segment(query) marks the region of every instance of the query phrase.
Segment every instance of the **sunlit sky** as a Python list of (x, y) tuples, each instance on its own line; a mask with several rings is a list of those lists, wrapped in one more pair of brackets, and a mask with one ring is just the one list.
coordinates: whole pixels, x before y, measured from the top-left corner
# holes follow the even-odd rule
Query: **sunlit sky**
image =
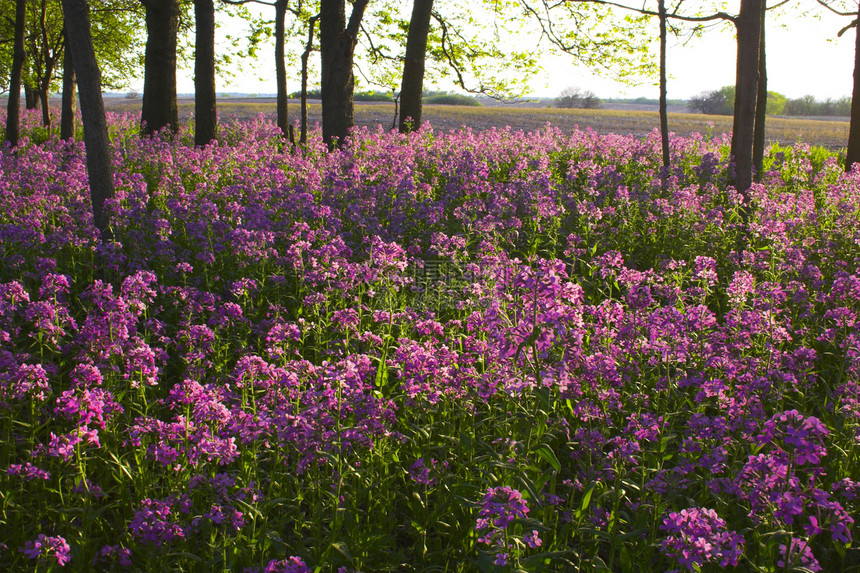
[[(855, 33), (853, 28), (837, 39), (837, 34), (851, 19), (821, 11), (818, 18), (807, 16), (799, 17), (791, 10), (776, 19), (770, 17), (766, 34), (769, 89), (794, 99), (809, 94), (820, 100), (852, 95)], [(669, 99), (685, 99), (722, 86), (735, 84), (736, 44), (733, 27), (720, 25), (685, 46), (670, 42), (667, 66), (670, 76), (668, 93)], [(637, 86), (624, 85), (594, 74), (578, 66), (570, 56), (546, 57), (542, 62), (545, 69), (531, 81), (532, 96), (555, 97), (564, 87), (574, 86), (592, 91), (601, 98), (624, 97), (657, 97), (656, 78), (642, 78), (642, 84)], [(245, 93), (266, 94), (275, 93), (273, 45), (265, 45), (260, 50), (260, 56), (254, 66), (247, 66), (229, 82), (221, 80), (218, 90)], [(178, 87), (180, 92), (193, 93), (193, 78), (191, 69), (179, 70)], [(224, 25), (218, 34), (241, 34), (241, 23)], [(290, 92), (296, 90), (298, 73), (296, 69), (288, 80)], [(425, 88), (454, 89), (453, 85), (426, 86)], [(272, 9), (260, 7), (264, 14)], [(369, 89), (365, 83), (358, 89)]]

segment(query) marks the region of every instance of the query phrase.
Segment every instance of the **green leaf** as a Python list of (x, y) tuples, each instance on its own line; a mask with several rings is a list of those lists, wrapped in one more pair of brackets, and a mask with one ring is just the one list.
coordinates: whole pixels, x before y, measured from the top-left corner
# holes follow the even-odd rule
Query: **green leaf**
[(535, 453), (541, 457), (545, 461), (551, 465), (556, 472), (560, 471), (560, 463), (557, 457), (553, 451), (548, 445), (544, 444), (540, 444), (534, 449)]
[(346, 558), (348, 562), (352, 565), (355, 563), (347, 545), (343, 542), (332, 542), (331, 547), (333, 548)]

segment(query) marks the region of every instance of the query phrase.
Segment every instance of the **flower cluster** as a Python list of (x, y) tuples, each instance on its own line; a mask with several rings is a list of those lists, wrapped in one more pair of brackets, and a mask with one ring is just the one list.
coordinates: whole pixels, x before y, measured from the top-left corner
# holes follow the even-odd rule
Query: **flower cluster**
[[(513, 533), (508, 529), (515, 520), (526, 518), (529, 512), (527, 504), (523, 498), (521, 492), (508, 486), (501, 486), (493, 488), (489, 488), (482, 499), (477, 522), (475, 528), (479, 535), (478, 542), (491, 546), (496, 552), (496, 565), (505, 565), (508, 561), (513, 539)], [(537, 531), (533, 530), (528, 532), (522, 537), (527, 546), (535, 548), (540, 546), (542, 542)]]
[(744, 539), (737, 532), (727, 530), (726, 522), (712, 509), (693, 507), (670, 513), (663, 521), (659, 528), (667, 533), (667, 537), (661, 542), (661, 548), (665, 555), (675, 560), (689, 571), (699, 570), (705, 563), (715, 563), (721, 567), (736, 566), (744, 548)]
[(54, 562), (60, 566), (64, 566), (71, 561), (70, 547), (64, 538), (60, 536), (47, 536), (43, 534), (39, 534), (35, 540), (27, 542), (22, 551), (28, 558), (43, 561), (50, 563)]

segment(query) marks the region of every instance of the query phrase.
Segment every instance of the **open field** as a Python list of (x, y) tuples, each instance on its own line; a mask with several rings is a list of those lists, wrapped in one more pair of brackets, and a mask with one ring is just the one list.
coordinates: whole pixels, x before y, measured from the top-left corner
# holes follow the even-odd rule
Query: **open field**
[[(448, 131), (466, 126), (476, 130), (509, 126), (513, 129), (528, 132), (538, 130), (549, 123), (567, 133), (576, 129), (592, 129), (600, 133), (631, 134), (640, 137), (659, 127), (659, 117), (655, 111), (605, 110), (568, 110), (549, 108), (489, 106), (483, 107), (451, 106), (430, 106), (424, 108), (425, 120), (430, 122), (434, 129)], [(786, 144), (801, 142), (837, 150), (847, 146), (848, 122), (843, 120), (822, 120), (770, 117), (767, 124), (768, 141)], [(732, 117), (684, 113), (669, 113), (670, 130), (683, 137), (694, 132), (726, 133), (732, 130)], [(250, 119), (261, 113), (273, 116), (276, 103), (270, 98), (250, 99), (222, 98), (218, 103), (220, 116), (225, 119), (234, 115), (240, 119)], [(356, 124), (362, 126), (392, 128), (394, 106), (385, 102), (355, 105)], [(111, 98), (106, 100), (107, 110), (140, 114), (140, 100)], [(180, 103), (180, 119), (185, 123), (193, 113), (193, 100), (183, 99)], [(321, 109), (319, 103), (312, 103), (309, 107), (310, 124), (321, 121)], [(289, 110), (291, 121), (299, 121), (299, 101), (291, 101)]]

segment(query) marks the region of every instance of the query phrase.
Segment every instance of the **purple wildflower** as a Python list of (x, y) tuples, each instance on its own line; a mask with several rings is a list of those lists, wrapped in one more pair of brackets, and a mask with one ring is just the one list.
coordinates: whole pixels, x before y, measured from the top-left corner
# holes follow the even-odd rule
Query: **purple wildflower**
[(94, 566), (100, 563), (109, 563), (114, 562), (121, 567), (128, 568), (132, 566), (131, 555), (131, 551), (127, 548), (122, 547), (118, 545), (106, 545), (100, 550), (98, 555), (94, 558), (92, 563)]
[(133, 538), (141, 542), (153, 545), (157, 547), (185, 537), (185, 533), (181, 526), (177, 524), (172, 516), (172, 510), (175, 500), (169, 499), (163, 501), (151, 499), (144, 499), (141, 503), (141, 508), (136, 511), (133, 519), (129, 526), (129, 530)]
[(269, 562), (263, 570), (263, 573), (309, 573), (311, 571), (302, 559), (296, 556), (292, 556), (281, 560), (273, 560)]
[(10, 464), (6, 472), (10, 476), (15, 475), (20, 476), (26, 480), (32, 480), (37, 479), (48, 480), (50, 477), (50, 473), (39, 468), (33, 465), (29, 462), (26, 462), (26, 464), (22, 466), (21, 464)]
[(778, 567), (792, 570), (796, 567), (802, 567), (814, 573), (822, 570), (822, 568), (812, 552), (809, 541), (792, 537), (789, 545), (781, 544), (779, 547), (781, 558), (777, 563)]
[(533, 530), (530, 532), (528, 532), (523, 535), (523, 540), (526, 545), (531, 548), (537, 548), (542, 545), (542, 541), (537, 530)]
[(737, 533), (726, 529), (726, 522), (713, 510), (705, 508), (689, 508), (676, 512), (672, 512), (664, 519), (660, 529), (667, 532), (669, 536), (661, 543), (661, 548), (667, 556), (676, 560), (690, 571), (698, 570), (706, 563), (718, 563), (720, 567), (736, 566), (743, 551), (744, 543), (743, 537)]
[(39, 534), (36, 540), (27, 542), (21, 552), (31, 559), (56, 560), (57, 564), (62, 566), (71, 561), (70, 547), (64, 538), (60, 536), (50, 537), (43, 534)]
[(415, 483), (427, 486), (433, 486), (437, 482), (436, 478), (431, 476), (431, 471), (435, 466), (437, 462), (434, 459), (430, 458), (430, 467), (426, 466), (422, 456), (411, 465), (409, 472), (410, 479)]
[(476, 530), (479, 534), (478, 542), (497, 547), (506, 560), (507, 554), (503, 552), (507, 548), (504, 532), (514, 520), (525, 518), (529, 512), (526, 502), (518, 490), (505, 486), (489, 488), (482, 500), (476, 525)]

